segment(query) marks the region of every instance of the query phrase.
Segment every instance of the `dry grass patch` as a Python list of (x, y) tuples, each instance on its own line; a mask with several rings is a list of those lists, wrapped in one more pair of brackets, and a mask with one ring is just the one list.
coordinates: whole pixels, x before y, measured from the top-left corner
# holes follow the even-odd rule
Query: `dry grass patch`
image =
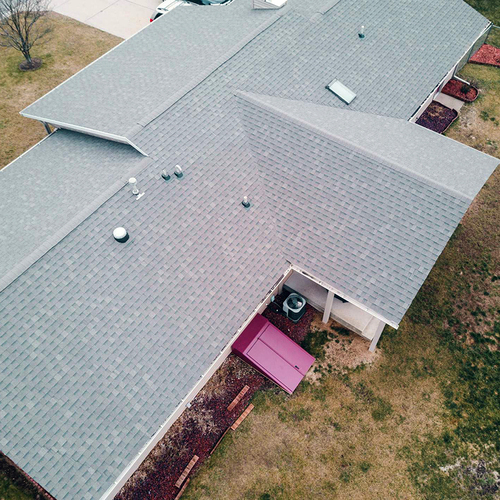
[(473, 84), (479, 91), (479, 98), (473, 103), (466, 103), (461, 109), (458, 120), (451, 126), (446, 135), (458, 141), (491, 155), (499, 157), (500, 153), (500, 68), (491, 67), (474, 64), (467, 64), (459, 75)]
[[(439, 369), (440, 360), (428, 360), (436, 351), (435, 339), (426, 336), (420, 346), (414, 346), (415, 341), (407, 342), (412, 355), (403, 363), (399, 356), (389, 358), (378, 356), (370, 360), (372, 364), (366, 369), (359, 363), (354, 370), (335, 359), (338, 370), (324, 371), (314, 384), (302, 383), (291, 398), (277, 389), (259, 393), (254, 399), (255, 409), (238, 430), (226, 437), (221, 447), (193, 480), (186, 493), (186, 499), (218, 499), (222, 500), (249, 499), (261, 500), (274, 499), (337, 498), (364, 499), (394, 498), (407, 499), (420, 498), (413, 485), (405, 459), (398, 450), (410, 444), (413, 437), (432, 431), (439, 432), (442, 427), (442, 400), (434, 371)], [(354, 358), (346, 357), (346, 363), (352, 364)], [(330, 343), (325, 345), (325, 351), (329, 349)]]
[(370, 342), (348, 330), (331, 318), (327, 324), (322, 322), (322, 314), (317, 312), (311, 324), (311, 330), (316, 333), (326, 333), (330, 339), (324, 346), (323, 355), (317, 359), (306, 376), (306, 380), (310, 382), (316, 382), (321, 378), (321, 374), (325, 371), (337, 371), (341, 373), (347, 373), (348, 370), (374, 363), (382, 355), (381, 351), (371, 352), (368, 350)]
[(0, 47), (0, 169), (46, 136), (45, 128), (39, 122), (19, 116), (19, 112), (27, 106), (119, 43), (121, 39), (56, 13), (51, 13), (48, 20), (54, 29), (40, 45), (35, 46), (33, 56), (43, 59), (43, 67), (33, 72), (21, 72), (18, 67), (23, 58), (21, 54), (15, 50)]

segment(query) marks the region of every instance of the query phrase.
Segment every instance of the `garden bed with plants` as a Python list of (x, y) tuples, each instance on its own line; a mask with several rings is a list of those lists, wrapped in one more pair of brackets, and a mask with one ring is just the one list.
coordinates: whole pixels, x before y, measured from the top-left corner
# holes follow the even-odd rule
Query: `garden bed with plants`
[[(247, 407), (255, 392), (261, 389), (275, 387), (266, 378), (235, 355), (230, 355), (192, 402), (153, 450), (116, 496), (114, 500), (141, 500), (150, 499), (173, 500), (181, 491), (176, 482), (195, 455), (198, 457), (189, 474), (191, 477), (209, 456), (225, 434)], [(315, 310), (308, 304), (306, 312), (297, 325), (280, 314), (276, 310), (281, 307), (284, 297), (279, 295), (272, 306), (264, 311), (263, 315), (272, 323), (298, 343), (302, 341), (309, 331)], [(249, 387), (230, 412), (228, 407), (245, 386)]]
[(477, 98), (478, 94), (478, 90), (471, 85), (456, 79), (451, 79), (443, 88), (441, 92), (444, 94), (449, 95), (458, 99), (465, 102), (473, 102)]
[(478, 64), (490, 65), (500, 67), (500, 48), (495, 47), (487, 44), (483, 44), (479, 50), (470, 58), (470, 62)]
[(424, 127), (439, 133), (444, 133), (458, 116), (458, 111), (451, 109), (436, 101), (432, 101), (431, 103), (418, 119), (416, 123)]

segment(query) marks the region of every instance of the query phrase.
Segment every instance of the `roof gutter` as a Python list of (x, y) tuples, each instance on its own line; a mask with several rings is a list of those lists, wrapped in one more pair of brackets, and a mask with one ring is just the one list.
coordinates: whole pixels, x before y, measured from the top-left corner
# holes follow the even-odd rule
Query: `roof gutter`
[(126, 137), (97, 130), (86, 127), (70, 124), (56, 120), (53, 120), (48, 118), (44, 118), (28, 114), (21, 111), (20, 114), (24, 117), (33, 119), (41, 122), (45, 126), (48, 124), (56, 128), (59, 128), (77, 132), (103, 139), (130, 145), (132, 147), (145, 157), (149, 157), (146, 153)]

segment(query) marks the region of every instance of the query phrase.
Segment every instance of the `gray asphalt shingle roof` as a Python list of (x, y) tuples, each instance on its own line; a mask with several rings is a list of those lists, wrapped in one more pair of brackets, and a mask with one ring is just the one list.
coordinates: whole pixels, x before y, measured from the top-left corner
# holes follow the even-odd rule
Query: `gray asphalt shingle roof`
[[(235, 91), (254, 92), (338, 108), (346, 107), (324, 87), (336, 76), (359, 93), (349, 108), (408, 118), (486, 25), (488, 21), (460, 1), (343, 1), (275, 12), (251, 12), (243, 0), (236, 0), (227, 7), (176, 9), (30, 107), (46, 118), (57, 116), (74, 124), (126, 136), (150, 155), (145, 164), (130, 147), (59, 131), (8, 168), (35, 172), (40, 157), (40, 174), (55, 164), (54, 176), (63, 176), (61, 200), (39, 200), (37, 218), (29, 220), (31, 202), (25, 201), (20, 215), (32, 227), (53, 228), (61, 241), (47, 249), (39, 236), (44, 253), (2, 292), (0, 304), (0, 362), (3, 378), (0, 384), (0, 448), (58, 499), (99, 498), (174, 410), (292, 260), (308, 268), (314, 251), (318, 277), (340, 280), (337, 284), (397, 321), (448, 237), (473, 193), (487, 177), (486, 165), (471, 186), (456, 185), (468, 198), (458, 197), (392, 166), (391, 162), (368, 154), (361, 148), (371, 148), (379, 155), (392, 152), (367, 141), (353, 146), (328, 136), (339, 121), (336, 114), (312, 112), (309, 125), (298, 124), (283, 100), (278, 114), (261, 95), (259, 104), (238, 105)], [(318, 174), (331, 189), (342, 190), (359, 206), (335, 226), (345, 238), (334, 235), (331, 208), (308, 201), (303, 189), (312, 189), (316, 197), (333, 195), (313, 182)], [(296, 234), (287, 234), (284, 214), (296, 208), (287, 197), (291, 188), (283, 173), (303, 188), (296, 193), (304, 208)], [(399, 229), (408, 235), (411, 228), (427, 239), (428, 250), (417, 242), (408, 259), (404, 247), (394, 248), (391, 237), (400, 242)], [(145, 196), (136, 201), (123, 181), (132, 169)], [(186, 176), (166, 183), (159, 177), (162, 168), (172, 171), (174, 165), (181, 164)], [(121, 224), (129, 230), (131, 238), (124, 246), (113, 241), (112, 230)], [(184, 41), (207, 42), (216, 54), (182, 49)], [(84, 185), (83, 170), (97, 179), (96, 200)], [(339, 245), (338, 270), (327, 269), (333, 246)], [(206, 40), (217, 35), (213, 26), (220, 26), (224, 52)], [(274, 123), (273, 137), (257, 137), (257, 125), (267, 126)], [(356, 31), (361, 23), (367, 25), (367, 37), (361, 46)], [(443, 147), (437, 153), (459, 154), (440, 136)], [(314, 132), (316, 113), (329, 131)], [(24, 178), (12, 172), (12, 185), (24, 188)], [(308, 245), (299, 253), (298, 235), (308, 235)], [(182, 52), (164, 54), (165, 39)], [(408, 285), (401, 275), (406, 264), (414, 280)], [(376, 226), (386, 212), (394, 225)], [(351, 121), (345, 138), (355, 139), (355, 124)], [(404, 169), (422, 170), (422, 165), (405, 161)], [(240, 202), (246, 194), (253, 206), (245, 211)], [(35, 253), (23, 236), (17, 245)], [(338, 210), (348, 214), (347, 201), (340, 201)], [(9, 221), (11, 234), (24, 228)], [(277, 191), (270, 194), (264, 182), (272, 182)], [(299, 182), (297, 166), (302, 165), (305, 177)], [(297, 102), (299, 114), (312, 109)], [(76, 206), (67, 201), (72, 188)], [(283, 150), (278, 152), (276, 138), (281, 138)], [(370, 195), (376, 202), (368, 214)], [(372, 229), (381, 241), (369, 239)], [(403, 298), (389, 296), (394, 288)], [(399, 196), (387, 197), (399, 186)], [(179, 63), (178, 73), (167, 66)], [(20, 199), (10, 193), (11, 205)], [(384, 293), (376, 297), (377, 283)], [(433, 205), (436, 216), (428, 218)]]
[[(440, 189), (472, 201), (484, 184), (484, 180), (490, 176), (493, 169), (498, 163), (498, 159), (483, 154), (463, 144), (402, 119), (389, 119), (383, 116), (337, 109), (313, 104), (309, 102), (284, 99), (275, 97), (238, 92), (239, 96), (261, 107), (311, 130), (334, 135), (335, 140), (347, 146), (353, 145), (365, 156), (391, 163), (394, 167), (424, 180), (428, 184), (434, 185)], [(450, 155), (442, 154), (442, 147), (446, 151), (450, 151)], [(476, 172), (473, 177), (470, 172)]]
[[(429, 131), (415, 124), (384, 117), (371, 117), (364, 114), (262, 96), (240, 94), (245, 127), (249, 135), (249, 144), (258, 165), (274, 215), (284, 254), (289, 261), (339, 290), (347, 298), (359, 302), (397, 327), (475, 195), (498, 165), (499, 160)], [(411, 157), (416, 152), (415, 141), (422, 152), (417, 159)], [(449, 186), (470, 192), (467, 195), (451, 190)], [(453, 178), (452, 169), (455, 164), (457, 177)], [(436, 178), (447, 183), (438, 185)], [(443, 176), (436, 172), (442, 166)]]
[[(321, 9), (316, 1), (306, 10), (301, 2), (290, 0), (290, 6), (278, 11), (252, 11), (249, 0), (236, 0), (224, 7), (184, 7), (175, 9), (25, 109), (22, 113), (51, 122), (60, 122), (129, 138), (226, 61), (234, 68), (236, 58), (245, 71), (246, 81), (241, 81), (238, 89), (339, 107), (348, 107), (324, 87), (337, 77), (358, 95), (349, 109), (409, 119), (437, 84), (463, 55), (489, 22), (462, 0), (403, 2), (395, 1), (346, 0), (324, 3), (330, 10)], [(357, 34), (360, 24), (366, 25), (366, 39), (360, 40)], [(294, 4), (302, 8), (292, 10)]]
[[(3, 380), (0, 384), (1, 419), (0, 449), (58, 499), (98, 499), (189, 392), (286, 267), (285, 259), (275, 250), (273, 230), (254, 173), (237, 171), (242, 153), (238, 144), (196, 166), (184, 165), (185, 178), (167, 183), (161, 179), (159, 164), (136, 176), (145, 195), (137, 201), (125, 186), (3, 291), (0, 307), (1, 328), (0, 353)], [(123, 246), (112, 239), (112, 230), (120, 224), (128, 229), (132, 238)], [(253, 209), (246, 211), (241, 205), (240, 182), (252, 190)], [(220, 168), (227, 174), (219, 179)]]
[(29, 265), (29, 256), (33, 254), (33, 262), (37, 259), (36, 252), (40, 246), (52, 239), (54, 235), (100, 196), (105, 195), (108, 188), (117, 183), (126, 182), (130, 173), (144, 165), (145, 158), (130, 146), (64, 130), (58, 130), (20, 157), (14, 163), (0, 171), (0, 188), (3, 194), (0, 198), (0, 213), (2, 217), (2, 230), (0, 234), (0, 290), (13, 279)]

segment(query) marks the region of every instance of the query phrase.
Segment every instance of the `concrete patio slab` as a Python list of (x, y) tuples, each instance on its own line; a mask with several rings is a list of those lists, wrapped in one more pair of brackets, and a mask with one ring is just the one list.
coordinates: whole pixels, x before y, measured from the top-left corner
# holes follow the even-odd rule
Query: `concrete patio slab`
[(438, 95), (434, 97), (434, 101), (435, 100), (446, 106), (451, 109), (453, 109), (459, 112), (461, 108), (464, 104), (464, 102), (454, 97), (450, 96), (446, 94), (439, 93)]
[(113, 4), (117, 0), (68, 0), (54, 9), (57, 12), (82, 22), (86, 22), (90, 18)]
[(149, 24), (151, 15), (162, 0), (52, 0), (51, 5), (52, 10), (122, 38), (128, 38), (144, 27)]
[(107, 8), (98, 13), (85, 22), (90, 25), (122, 38), (128, 38), (144, 27), (149, 24), (151, 15), (154, 9), (140, 5), (127, 0), (118, 0)]

